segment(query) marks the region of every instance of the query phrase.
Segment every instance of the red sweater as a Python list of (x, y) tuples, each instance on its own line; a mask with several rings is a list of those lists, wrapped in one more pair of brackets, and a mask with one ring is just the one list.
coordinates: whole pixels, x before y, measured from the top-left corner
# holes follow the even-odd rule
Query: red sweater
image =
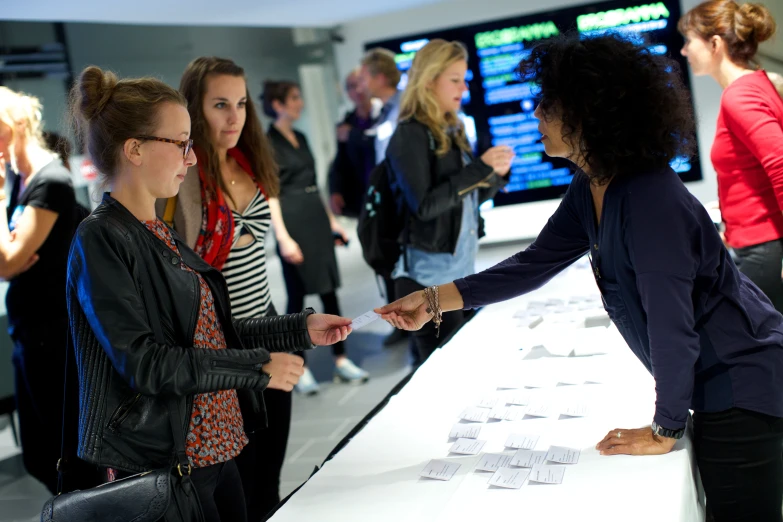
[(741, 248), (783, 238), (783, 101), (764, 71), (757, 71), (737, 79), (726, 88), (722, 95), (715, 140), (711, 152), (711, 159), (717, 175), (721, 213), (726, 226), (726, 240), (732, 247)]

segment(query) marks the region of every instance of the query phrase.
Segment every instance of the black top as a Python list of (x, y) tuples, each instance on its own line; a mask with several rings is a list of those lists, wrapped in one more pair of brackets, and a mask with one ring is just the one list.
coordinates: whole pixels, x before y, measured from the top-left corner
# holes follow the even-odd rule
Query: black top
[[(407, 210), (406, 235), (401, 240), (417, 249), (437, 253), (455, 253), (461, 228), (463, 198), (477, 188), (479, 192), (479, 204), (493, 197), (508, 181), (494, 173), (492, 168), (479, 159), (469, 158), (463, 159), (464, 152), (452, 141), (452, 148), (443, 156), (436, 156), (437, 143), (426, 125), (414, 119), (399, 122), (385, 153), (389, 169), (389, 181), (398, 200), (399, 208)], [(483, 220), (479, 215), (479, 237), (483, 237)]]
[[(53, 325), (67, 324), (67, 312), (65, 296), (67, 263), (70, 245), (77, 225), (77, 207), (71, 174), (59, 160), (54, 160), (34, 175), (27, 186), (20, 189), (17, 194), (12, 193), (9, 208), (9, 228), (13, 231), (27, 206), (47, 210), (58, 214), (53, 227), (43, 244), (37, 252), (40, 258), (30, 269), (12, 279), (6, 297), (10, 335), (15, 339), (24, 332), (25, 336), (49, 333), (65, 336), (64, 330), (58, 329)], [(45, 324), (46, 330), (39, 330)]]
[[(195, 394), (236, 388), (245, 423), (251, 414), (263, 412), (263, 396), (258, 394), (266, 388), (270, 379), (258, 370), (270, 360), (270, 352), (293, 352), (311, 347), (306, 313), (271, 318), (233, 319), (225, 278), (188, 247), (176, 233), (172, 233), (179, 252), (173, 252), (118, 202), (106, 194), (101, 205), (80, 225), (73, 240), (65, 295), (68, 305), (74, 351), (76, 355), (80, 398), (78, 456), (89, 463), (129, 471), (146, 471), (170, 465), (174, 451), (174, 440), (169, 415), (173, 415), (185, 434)], [(210, 287), (218, 320), (229, 348), (222, 350), (192, 349), (201, 298), (197, 271)], [(181, 269), (182, 262), (193, 270)], [(175, 411), (168, 408), (174, 400)]]
[(588, 179), (583, 173), (575, 175), (562, 203), (530, 247), (486, 271), (455, 281), (467, 309), (508, 299), (536, 289), (586, 253), (591, 252), (594, 273), (608, 313), (631, 349), (654, 377), (657, 396), (654, 421), (668, 430), (684, 428), (690, 409), (700, 412), (715, 412), (737, 407), (783, 418), (783, 317), (756, 286), (737, 270), (704, 207), (687, 190), (675, 172), (668, 168), (662, 171), (634, 174), (612, 180), (605, 193), (601, 219), (598, 227)]
[(363, 119), (359, 117), (356, 110), (346, 115), (341, 124), (347, 124), (352, 127), (347, 141), (338, 143), (336, 156), (330, 168), (329, 175), (329, 187), (332, 194), (338, 193), (343, 196), (345, 203), (343, 210), (343, 215), (354, 217), (359, 217), (370, 174), (376, 164), (375, 139), (364, 132), (375, 124), (372, 118)]
[(315, 161), (305, 137), (302, 133), (294, 130), (299, 147), (294, 147), (274, 126), (270, 126), (268, 136), (275, 153), (275, 157), (279, 166), (281, 211), (285, 225), (290, 235), (300, 246), (304, 259), (303, 263), (295, 266), (296, 273), (301, 280), (306, 294), (325, 294), (336, 290), (340, 284), (334, 248), (334, 242), (328, 217), (316, 183)]

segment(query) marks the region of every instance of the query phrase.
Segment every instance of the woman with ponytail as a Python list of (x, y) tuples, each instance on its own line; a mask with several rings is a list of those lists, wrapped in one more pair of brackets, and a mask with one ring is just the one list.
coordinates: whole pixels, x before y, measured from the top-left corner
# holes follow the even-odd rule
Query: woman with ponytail
[[(174, 197), (196, 161), (191, 134), (191, 120), (183, 94), (156, 79), (121, 79), (96, 67), (87, 67), (74, 88), (72, 107), (89, 156), (98, 170), (104, 174), (108, 190), (99, 206), (78, 228), (71, 249), (66, 290), (69, 318), (79, 377), (78, 457), (104, 470), (106, 481), (179, 464), (194, 484), (207, 522), (247, 521), (243, 488), (235, 460), (248, 443), (248, 414), (258, 414), (244, 405), (261, 406), (257, 394), (269, 388), (290, 392), (303, 372), (301, 358), (285, 353), (343, 341), (350, 331), (348, 319), (305, 312), (286, 316), (241, 318), (232, 317), (232, 306), (224, 277), (156, 216), (155, 201)], [(112, 512), (100, 519), (113, 519)]]
[(776, 31), (776, 24), (767, 8), (757, 3), (738, 4), (733, 0), (710, 0), (697, 6), (682, 17), (677, 27), (686, 40), (681, 52), (687, 59), (695, 76), (709, 75), (723, 88), (715, 138), (711, 153), (712, 162), (717, 174), (720, 210), (725, 226), (725, 241), (737, 254), (739, 269), (761, 289), (779, 311), (783, 312), (783, 281), (780, 274), (783, 261), (783, 101), (779, 92), (783, 87), (774, 85), (780, 78), (763, 71), (755, 60), (759, 43), (770, 39)]

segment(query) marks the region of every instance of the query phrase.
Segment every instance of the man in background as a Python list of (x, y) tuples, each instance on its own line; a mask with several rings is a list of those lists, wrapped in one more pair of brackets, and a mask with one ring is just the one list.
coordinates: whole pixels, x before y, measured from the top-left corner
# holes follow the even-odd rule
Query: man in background
[(359, 217), (364, 195), (367, 189), (369, 176), (376, 164), (375, 136), (367, 131), (373, 128), (382, 108), (382, 103), (377, 99), (372, 99), (367, 91), (360, 88), (359, 68), (358, 67), (347, 76), (345, 83), (346, 95), (353, 102), (355, 109), (347, 114), (337, 128), (338, 143), (337, 154), (329, 172), (330, 205), (334, 214), (355, 218)]

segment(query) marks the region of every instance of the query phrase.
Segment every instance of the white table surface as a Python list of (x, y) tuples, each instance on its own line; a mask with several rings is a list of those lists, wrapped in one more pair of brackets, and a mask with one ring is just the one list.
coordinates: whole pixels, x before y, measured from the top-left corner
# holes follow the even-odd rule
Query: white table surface
[[(271, 520), (277, 522), (425, 521), (430, 522), (482, 521), (495, 519), (567, 521), (575, 520), (696, 522), (704, 520), (703, 499), (689, 437), (680, 440), (670, 454), (650, 457), (600, 456), (593, 446), (611, 429), (648, 426), (654, 413), (654, 381), (633, 354), (613, 327), (584, 328), (580, 317), (596, 314), (595, 310), (566, 314), (547, 311), (543, 322), (533, 329), (518, 326), (514, 313), (528, 308), (528, 303), (598, 294), (588, 269), (573, 267), (533, 294), (485, 308), (442, 349), (435, 352), (406, 385), (351, 442), (306, 483)], [(540, 435), (536, 450), (547, 450), (551, 444), (581, 449), (578, 464), (568, 465), (562, 485), (524, 484), (518, 491), (487, 486), (491, 473), (474, 471), (479, 456), (450, 456), (448, 435), (462, 410), (487, 397), (506, 398), (526, 394), (554, 407), (584, 403), (589, 409), (588, 416), (580, 418), (550, 418), (484, 422), (479, 439), (488, 441), (481, 452), (508, 452), (503, 443), (511, 433), (530, 433)], [(530, 381), (542, 377), (556, 378), (574, 375), (600, 384), (560, 385), (539, 389), (498, 390), (508, 380)], [(449, 482), (418, 478), (429, 460), (446, 458), (462, 464), (455, 477)], [(553, 356), (546, 348), (555, 353), (568, 353), (573, 346), (583, 356)]]

